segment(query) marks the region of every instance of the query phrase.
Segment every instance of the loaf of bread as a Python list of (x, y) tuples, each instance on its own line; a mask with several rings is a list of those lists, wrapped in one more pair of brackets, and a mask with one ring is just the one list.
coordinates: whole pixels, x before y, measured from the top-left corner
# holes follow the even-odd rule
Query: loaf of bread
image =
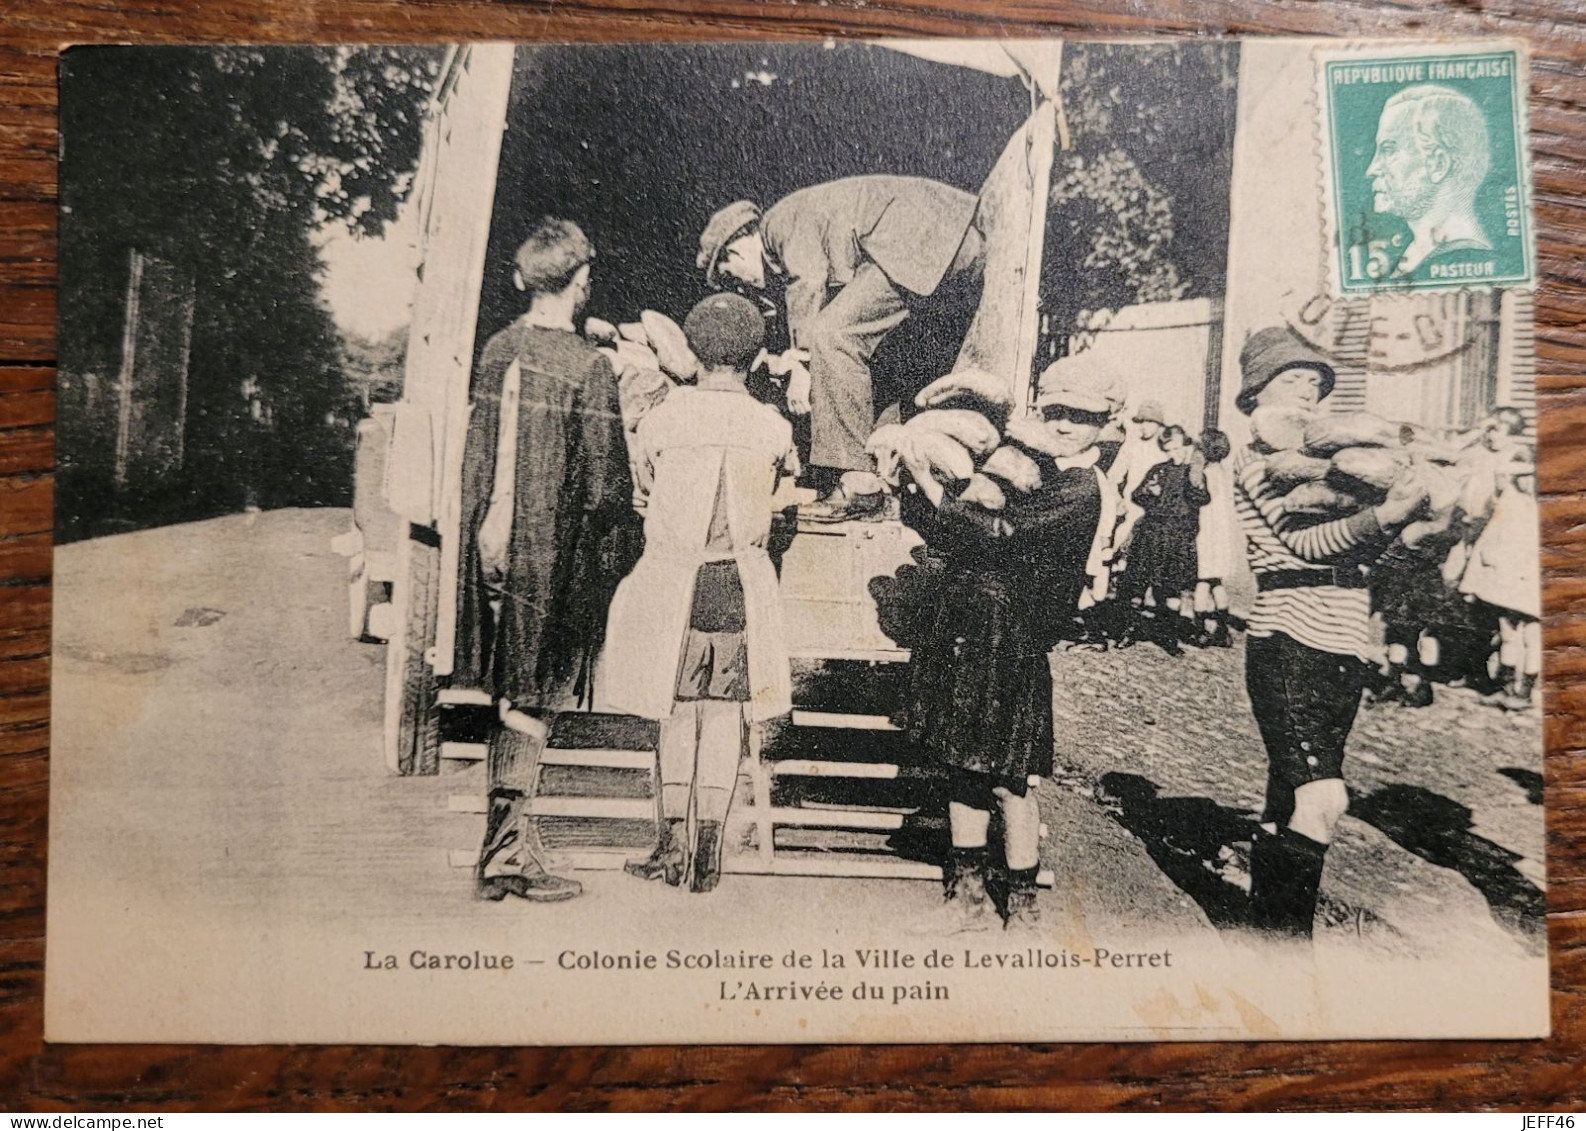
[(977, 505), (988, 511), (1000, 511), (1006, 506), (1006, 496), (1001, 486), (986, 474), (978, 472), (970, 478), (967, 486), (958, 497), (959, 501)]
[(932, 409), (918, 414), (909, 420), (905, 427), (914, 432), (925, 431), (940, 433), (956, 440), (977, 457), (987, 456), (995, 450), (1000, 442), (1000, 435), (994, 424), (982, 413), (966, 408)]
[(877, 428), (867, 440), (866, 451), (874, 463), (876, 474), (888, 484), (895, 487), (899, 484), (904, 452), (909, 448), (911, 436), (901, 424), (891, 423)]
[(1308, 456), (1297, 449), (1275, 451), (1265, 459), (1268, 476), (1279, 484), (1294, 484), (1321, 480), (1327, 476), (1332, 465), (1328, 460)]
[(1022, 449), (1014, 445), (1005, 444), (996, 448), (979, 468), (979, 474), (992, 477), (1020, 492), (1031, 492), (1040, 486), (1041, 477), (1039, 468), (1033, 459)]
[(620, 377), (626, 374), (637, 371), (662, 372), (659, 360), (648, 346), (619, 338), (614, 345), (597, 347), (597, 351), (608, 357), (616, 374)]
[(662, 372), (654, 368), (630, 367), (622, 371), (618, 379), (618, 399), (624, 426), (629, 432), (636, 430), (639, 423), (650, 410), (666, 398), (675, 386)]
[(1021, 448), (1028, 452), (1034, 452), (1053, 456), (1061, 454), (1046, 431), (1045, 425), (1040, 421), (1028, 418), (1016, 418), (1009, 421), (1004, 431), (1004, 442)]
[(1012, 406), (1012, 391), (1006, 380), (979, 369), (969, 368), (947, 374), (931, 382), (915, 396), (916, 405), (923, 408), (931, 408), (954, 402), (978, 403), (1005, 410)]
[(1351, 413), (1315, 413), (1310, 415), (1305, 425), (1303, 446), (1308, 454), (1327, 457), (1346, 448), (1357, 447), (1401, 447), (1403, 442), (1400, 425), (1369, 413), (1355, 412)]
[(1410, 464), (1409, 455), (1402, 451), (1375, 447), (1353, 447), (1342, 449), (1334, 453), (1329, 462), (1329, 483), (1344, 489), (1362, 489), (1379, 494), (1386, 491)]
[(649, 347), (650, 343), (647, 333), (641, 321), (620, 323), (617, 328), (619, 336), (623, 339)]
[(906, 434), (900, 452), (901, 461), (920, 489), (933, 504), (940, 504), (946, 487), (971, 479), (975, 472), (974, 461), (968, 450), (951, 436), (927, 430), (911, 430), (906, 427), (901, 430)]
[(1336, 489), (1324, 483), (1312, 482), (1299, 484), (1283, 496), (1283, 508), (1286, 513), (1333, 517), (1341, 517), (1359, 512), (1364, 505), (1360, 499), (1353, 495)]
[(640, 317), (640, 322), (664, 372), (675, 379), (684, 382), (692, 381), (698, 374), (699, 362), (688, 343), (686, 335), (681, 327), (668, 316), (652, 310), (644, 310)]
[(909, 447), (921, 462), (930, 467), (932, 474), (943, 484), (965, 481), (971, 478), (976, 470), (974, 460), (967, 448), (951, 436), (929, 431), (919, 431), (910, 436)]

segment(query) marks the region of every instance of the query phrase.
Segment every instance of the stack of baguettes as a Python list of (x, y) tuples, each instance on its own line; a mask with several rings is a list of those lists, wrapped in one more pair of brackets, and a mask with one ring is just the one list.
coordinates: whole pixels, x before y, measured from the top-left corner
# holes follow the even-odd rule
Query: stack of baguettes
[(700, 364), (688, 346), (686, 335), (674, 320), (656, 311), (644, 310), (638, 320), (617, 325), (598, 318), (589, 318), (585, 324), (585, 337), (610, 361), (618, 379), (619, 401), (626, 429), (631, 433), (645, 414), (665, 397), (674, 385), (690, 383), (696, 378)]
[(1041, 486), (1040, 467), (1032, 456), (1052, 452), (1044, 428), (1036, 421), (1011, 415), (1011, 397), (1006, 383), (983, 371), (968, 369), (948, 374), (925, 387), (915, 399), (922, 410), (904, 423), (883, 424), (871, 436), (867, 448), (881, 477), (896, 487), (906, 474), (931, 503), (939, 505), (948, 495), (990, 511), (1005, 509), (1010, 493), (1027, 493)]
[(1490, 464), (1490, 454), (1481, 442), (1482, 430), (1438, 430), (1392, 422), (1366, 412), (1336, 413), (1259, 407), (1251, 414), (1250, 425), (1256, 446), (1264, 453), (1267, 478), (1283, 490), (1285, 512), (1328, 518), (1343, 517), (1382, 502), (1392, 489), (1421, 489), (1427, 496), (1420, 515), (1406, 529), (1406, 542), (1448, 530), (1459, 514), (1476, 512), (1482, 504), (1474, 495), (1491, 490), (1491, 477), (1477, 474)]

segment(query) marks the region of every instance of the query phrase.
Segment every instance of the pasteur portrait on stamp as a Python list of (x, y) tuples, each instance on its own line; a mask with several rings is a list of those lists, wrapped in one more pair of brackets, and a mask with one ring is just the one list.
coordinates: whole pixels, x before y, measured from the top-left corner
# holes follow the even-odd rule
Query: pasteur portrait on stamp
[(1346, 50), (1321, 52), (1323, 139), (1339, 267), (1338, 284), (1346, 294), (1391, 288), (1418, 289), (1530, 283), (1533, 278), (1533, 249), (1524, 173), (1524, 55), (1515, 51), (1450, 52), (1439, 50), (1396, 52)]

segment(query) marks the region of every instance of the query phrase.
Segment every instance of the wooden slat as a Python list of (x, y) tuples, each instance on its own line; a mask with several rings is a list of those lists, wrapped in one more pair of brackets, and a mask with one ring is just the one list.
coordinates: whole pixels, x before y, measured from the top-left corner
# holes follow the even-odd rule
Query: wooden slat
[(464, 762), (476, 762), (485, 760), (488, 754), (488, 746), (484, 743), (447, 741), (442, 743), (440, 747), (440, 759), (445, 760)]
[[(894, 858), (826, 853), (781, 851), (769, 865), (749, 854), (723, 859), (723, 872), (731, 874), (822, 877), (933, 880), (941, 881), (941, 867), (921, 862)], [(1047, 888), (1055, 887), (1055, 873), (1049, 869), (1041, 869), (1037, 875), (1037, 885)]]
[[(878, 830), (895, 830), (901, 828), (910, 814), (873, 809), (820, 809), (779, 806), (772, 808), (769, 815), (773, 825), (788, 826)], [(730, 815), (729, 824), (736, 824), (741, 821), (748, 827), (755, 815), (750, 808), (744, 807)]]
[(771, 773), (776, 776), (804, 776), (828, 778), (884, 779), (897, 779), (903, 771), (897, 764), (830, 761), (806, 759), (780, 759), (770, 764)]
[(803, 710), (795, 709), (791, 714), (792, 725), (810, 727), (883, 731), (897, 732), (901, 729), (885, 716), (877, 715)]
[[(570, 749), (548, 748), (541, 754), (541, 765), (579, 766), (636, 770), (649, 770), (654, 768), (655, 756), (653, 752), (610, 749)], [(441, 744), (441, 758), (454, 761), (482, 761), (488, 756), (487, 743), (450, 741)]]
[(580, 766), (637, 770), (651, 770), (655, 768), (656, 758), (654, 752), (613, 749), (572, 749), (550, 748), (543, 752), (541, 762), (545, 765)]

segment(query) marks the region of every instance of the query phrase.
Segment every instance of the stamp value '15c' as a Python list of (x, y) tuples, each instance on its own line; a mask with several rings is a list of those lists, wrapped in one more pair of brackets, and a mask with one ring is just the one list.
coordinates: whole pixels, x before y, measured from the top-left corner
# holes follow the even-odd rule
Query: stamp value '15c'
[(1533, 280), (1532, 234), (1529, 225), (1521, 84), (1525, 71), (1522, 50), (1498, 50), (1482, 52), (1399, 53), (1327, 52), (1318, 57), (1325, 186), (1341, 293), (1531, 284)]

